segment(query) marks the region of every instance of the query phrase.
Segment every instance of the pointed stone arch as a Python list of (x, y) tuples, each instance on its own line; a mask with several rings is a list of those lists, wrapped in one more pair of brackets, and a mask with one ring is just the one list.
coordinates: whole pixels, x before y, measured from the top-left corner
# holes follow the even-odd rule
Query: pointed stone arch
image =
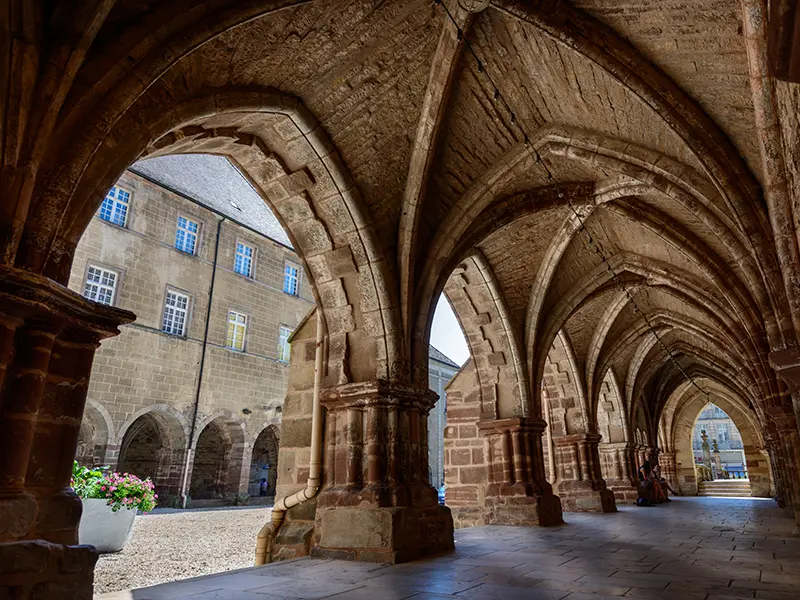
[(680, 385), (670, 397), (661, 417), (666, 438), (662, 443), (675, 454), (676, 472), (675, 481), (684, 495), (697, 495), (699, 481), (692, 446), (692, 439), (697, 419), (710, 401), (721, 408), (733, 421), (742, 438), (752, 496), (757, 497), (771, 497), (775, 490), (775, 484), (772, 479), (772, 467), (764, 436), (755, 413), (739, 395), (723, 384), (710, 380), (703, 380), (703, 386), (711, 395), (704, 394), (689, 384)]
[[(291, 239), (312, 280), (315, 300), (322, 307), (328, 333), (334, 341), (329, 363), (341, 373), (341, 381), (363, 381), (378, 378), (408, 378), (408, 367), (404, 359), (393, 266), (383, 255), (367, 211), (350, 174), (319, 123), (298, 99), (270, 89), (223, 89), (196, 96), (158, 98), (153, 105), (140, 97), (114, 124), (90, 152), (74, 155), (44, 184), (30, 214), (18, 253), (18, 265), (66, 282), (77, 242), (106, 192), (127, 167), (140, 157), (186, 152), (209, 152), (233, 158), (271, 207)], [(56, 212), (63, 215), (56, 223), (48, 216)], [(357, 353), (362, 359), (350, 363), (348, 356)]]
[(171, 498), (177, 498), (180, 493), (188, 433), (182, 420), (177, 417), (172, 407), (151, 406), (134, 413), (120, 430), (118, 437), (120, 445), (117, 470), (121, 472), (130, 472), (142, 478), (151, 477), (162, 504), (169, 502)]
[(189, 495), (193, 500), (222, 500), (229, 501), (240, 492), (245, 484), (244, 468), (246, 447), (244, 424), (226, 413), (219, 413), (204, 420), (196, 431), (193, 447), (191, 470), (188, 475), (189, 485)]
[(261, 496), (261, 480), (266, 478), (267, 488), (264, 496), (275, 496), (278, 472), (278, 454), (280, 442), (280, 432), (277, 425), (273, 424), (264, 428), (258, 435), (252, 447), (248, 490), (249, 496)]

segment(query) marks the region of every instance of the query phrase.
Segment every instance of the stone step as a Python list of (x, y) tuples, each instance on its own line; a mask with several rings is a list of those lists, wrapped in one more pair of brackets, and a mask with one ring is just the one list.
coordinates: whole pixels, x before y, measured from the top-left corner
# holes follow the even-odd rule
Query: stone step
[(715, 485), (717, 484), (709, 485), (703, 485), (702, 483), (700, 487), (705, 487), (711, 489), (737, 489), (750, 488), (750, 484), (731, 484)]
[(748, 497), (752, 494), (749, 480), (718, 480), (716, 481), (705, 481), (699, 482), (698, 491), (698, 496), (737, 497)]
[(732, 483), (726, 482), (722, 483), (712, 482), (701, 482), (699, 487), (718, 488), (730, 488), (734, 489), (745, 488), (749, 488), (750, 486), (749, 482), (742, 482)]

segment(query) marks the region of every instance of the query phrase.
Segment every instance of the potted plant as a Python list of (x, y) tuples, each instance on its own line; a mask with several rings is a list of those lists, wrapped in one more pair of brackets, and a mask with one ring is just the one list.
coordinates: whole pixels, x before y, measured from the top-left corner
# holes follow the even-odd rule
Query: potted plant
[(147, 512), (155, 508), (158, 496), (150, 479), (142, 480), (132, 474), (112, 472), (106, 467), (92, 469), (79, 466), (76, 460), (73, 467), (72, 487), (83, 503), (83, 511), (79, 528), (79, 543), (92, 545), (101, 553), (121, 551), (129, 537), (137, 510)]

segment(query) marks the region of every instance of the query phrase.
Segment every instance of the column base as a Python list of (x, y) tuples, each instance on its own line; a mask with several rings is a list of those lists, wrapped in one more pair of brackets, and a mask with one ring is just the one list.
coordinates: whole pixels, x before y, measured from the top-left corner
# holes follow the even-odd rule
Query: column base
[(0, 543), (0, 598), (11, 598), (18, 600), (45, 598), (49, 600), (91, 600), (93, 595), (93, 573), (98, 554), (92, 546), (68, 546), (37, 540)]
[(317, 528), (319, 532), (319, 540), (311, 550), (311, 557), (351, 560), (392, 564), (408, 561), (454, 549), (453, 520), (449, 508), (437, 505), (421, 507), (333, 507), (317, 509)]
[(563, 490), (559, 488), (558, 493), (561, 500), (564, 512), (594, 512), (611, 513), (617, 511), (614, 492), (608, 489), (597, 490), (591, 489), (577, 489)]
[(484, 522), (488, 525), (533, 526), (550, 526), (564, 524), (561, 498), (551, 493), (537, 494), (531, 494), (520, 484), (500, 484), (496, 492), (486, 497)]
[(638, 489), (627, 481), (623, 480), (606, 480), (607, 489), (613, 493), (616, 502), (627, 503), (635, 503), (638, 497)]

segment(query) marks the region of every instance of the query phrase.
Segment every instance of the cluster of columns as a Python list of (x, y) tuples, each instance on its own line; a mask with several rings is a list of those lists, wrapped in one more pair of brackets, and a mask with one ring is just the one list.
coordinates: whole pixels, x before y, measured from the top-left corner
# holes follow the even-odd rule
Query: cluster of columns
[(486, 439), (488, 474), (487, 483), (484, 495), (484, 523), (489, 524), (528, 525), (552, 525), (562, 523), (562, 506), (545, 477), (542, 442), (542, 434), (547, 424), (543, 420), (519, 417), (477, 422), (479, 434)]
[(345, 384), (324, 390), (321, 401), (326, 410), (326, 441), (324, 487), (316, 502), (316, 526), (312, 555), (390, 563), (400, 562), (453, 548), (453, 523), (448, 509), (439, 505), (437, 493), (428, 480), (427, 417), (438, 396), (432, 391), (384, 381)]
[(594, 433), (577, 433), (556, 437), (557, 492), (564, 508), (569, 511), (587, 511), (616, 512), (614, 492), (608, 489), (602, 474), (599, 447), (602, 437)]
[(800, 431), (798, 427), (800, 420), (800, 350), (789, 349), (772, 353), (769, 357), (770, 363), (780, 379), (786, 384), (792, 403), (793, 411), (788, 408), (787, 402), (768, 410), (769, 423), (765, 433), (765, 443), (772, 462), (778, 502), (800, 527)]
[(638, 495), (635, 483), (637, 458), (636, 445), (628, 442), (609, 442), (599, 444), (600, 453), (602, 464), (602, 472), (605, 476), (606, 485), (614, 494), (616, 500), (622, 502), (633, 502)]
[(119, 325), (133, 320), (134, 314), (92, 303), (43, 277), (14, 269), (0, 267), (0, 457), (0, 595), (11, 598), (90, 599), (92, 595), (92, 576), (96, 555), (92, 548), (77, 546), (77, 533), (82, 507), (81, 502), (70, 488), (71, 467), (76, 450), (93, 358), (101, 340), (117, 334)]

